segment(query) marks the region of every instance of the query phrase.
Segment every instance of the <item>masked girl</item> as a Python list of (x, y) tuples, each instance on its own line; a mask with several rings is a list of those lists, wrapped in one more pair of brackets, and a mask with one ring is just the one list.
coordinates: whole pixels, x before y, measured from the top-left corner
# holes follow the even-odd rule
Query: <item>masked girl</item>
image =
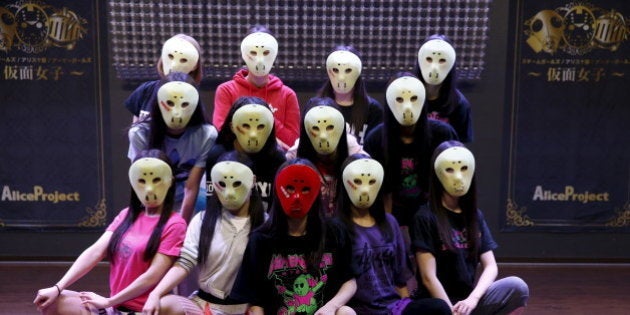
[[(203, 106), (200, 106), (199, 93), (196, 87), (190, 83), (190, 77), (183, 73), (173, 72), (164, 80), (154, 96), (153, 106), (150, 118), (140, 121), (132, 126), (128, 133), (130, 144), (128, 156), (132, 161), (141, 150), (155, 148), (163, 150), (171, 160), (174, 166), (175, 186), (176, 184), (175, 208), (187, 222), (192, 217), (200, 190), (200, 183), (204, 174), (207, 156), (217, 137), (217, 130), (206, 121)], [(202, 191), (202, 197), (205, 197), (205, 191)]]
[[(104, 314), (116, 315), (128, 312), (140, 312), (151, 290), (165, 274), (179, 255), (186, 228), (186, 223), (181, 216), (173, 211), (174, 183), (173, 172), (165, 155), (157, 150), (141, 151), (129, 169), (129, 178), (133, 191), (129, 206), (121, 211), (98, 240), (81, 254), (62, 278), (51, 287), (39, 290), (34, 302), (43, 314)], [(106, 258), (110, 260), (110, 273), (109, 278), (110, 296), (106, 297), (93, 292), (77, 292), (66, 289), (86, 274), (99, 262)]]
[(522, 314), (529, 296), (528, 285), (519, 277), (509, 277), (497, 280), (498, 269), (493, 250), (497, 248), (483, 216), (476, 203), (475, 162), (473, 154), (458, 141), (448, 141), (443, 143), (435, 150), (431, 162), (431, 180), (429, 204), (422, 207), (415, 216), (413, 227), (415, 231), (412, 243), (419, 269), (418, 296), (439, 298), (445, 301), (456, 315), (480, 314)]
[(314, 166), (306, 160), (297, 158), (286, 162), (278, 171), (274, 186), (275, 192), (269, 219), (258, 229), (252, 233), (244, 255), (243, 262), (232, 293), (233, 298), (250, 304), (249, 314), (354, 314), (353, 310), (345, 305), (355, 292), (356, 285), (350, 265), (350, 253), (347, 242), (340, 241), (341, 234), (324, 222), (320, 209), (321, 205), (320, 197), (321, 177)]
[[(147, 314), (225, 314), (244, 314), (248, 305), (233, 300), (229, 296), (241, 263), (250, 232), (262, 224), (265, 218), (265, 212), (259, 195), (255, 187), (255, 177), (249, 166), (251, 162), (246, 156), (235, 151), (232, 151), (221, 156), (211, 170), (210, 176), (215, 193), (209, 200), (208, 209), (195, 215), (189, 225), (181, 255), (175, 264), (149, 296), (143, 310)], [(199, 289), (189, 298), (177, 295), (167, 295), (178, 283), (185, 279), (195, 266), (199, 267), (197, 283)]]

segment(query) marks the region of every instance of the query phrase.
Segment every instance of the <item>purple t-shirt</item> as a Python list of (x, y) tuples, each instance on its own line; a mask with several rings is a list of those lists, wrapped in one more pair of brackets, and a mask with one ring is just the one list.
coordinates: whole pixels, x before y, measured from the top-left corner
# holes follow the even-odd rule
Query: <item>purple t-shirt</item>
[(377, 225), (370, 227), (364, 227), (354, 224), (355, 236), (353, 242), (353, 264), (357, 267), (359, 274), (356, 279), (357, 283), (357, 290), (350, 304), (357, 314), (389, 314), (391, 309), (400, 298), (396, 291), (396, 287), (406, 286), (406, 282), (413, 276), (409, 266), (409, 261), (400, 229), (398, 223), (392, 215), (386, 214), (387, 223), (391, 231), (391, 240), (387, 241), (384, 234)]

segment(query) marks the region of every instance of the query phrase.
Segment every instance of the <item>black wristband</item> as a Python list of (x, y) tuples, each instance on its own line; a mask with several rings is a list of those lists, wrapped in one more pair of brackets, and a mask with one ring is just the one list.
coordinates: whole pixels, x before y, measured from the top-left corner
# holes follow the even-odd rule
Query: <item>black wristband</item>
[(61, 290), (57, 284), (53, 285), (57, 288), (58, 292), (58, 296), (60, 296), (62, 290)]

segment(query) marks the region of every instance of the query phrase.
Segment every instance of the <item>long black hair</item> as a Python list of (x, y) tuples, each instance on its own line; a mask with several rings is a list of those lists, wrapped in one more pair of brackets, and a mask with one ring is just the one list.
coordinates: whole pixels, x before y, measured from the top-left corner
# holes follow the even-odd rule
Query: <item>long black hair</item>
[[(344, 224), (348, 233), (353, 239), (355, 235), (355, 226), (352, 217), (352, 203), (346, 190), (344, 185), (339, 185), (338, 190), (338, 198), (337, 202), (338, 208), (337, 212), (341, 220)], [(369, 210), (370, 215), (374, 218), (377, 226), (384, 236), (386, 242), (392, 242), (394, 233), (387, 221), (386, 216), (386, 212), (384, 208), (384, 204), (382, 198), (382, 190), (379, 190), (376, 198)], [(342, 166), (342, 170), (345, 169), (348, 164), (360, 159), (370, 159), (372, 158), (368, 155), (360, 153), (355, 153), (346, 158)]]
[[(159, 89), (158, 87), (152, 97), (151, 115), (145, 119), (138, 121), (142, 123), (149, 119), (149, 148), (163, 149), (165, 137), (166, 137), (168, 128), (163, 118), (162, 112), (161, 112), (157, 95)], [(187, 129), (204, 124), (209, 124), (201, 99), (200, 97), (196, 108), (191, 117), (191, 118), (186, 127)], [(193, 79), (190, 75), (180, 72), (170, 72), (160, 83), (160, 87), (167, 83), (177, 81), (185, 82), (190, 84), (196, 88), (198, 93), (199, 90)]]
[[(369, 98), (366, 85), (361, 75), (359, 75), (353, 89), (352, 95), (353, 99), (350, 121), (346, 121), (352, 126), (352, 129), (357, 137), (362, 130), (364, 124), (367, 124), (369, 111)], [(334, 89), (330, 80), (327, 80), (318, 91), (317, 94), (318, 97), (329, 97), (335, 99)], [(332, 52), (341, 51), (347, 51), (357, 55), (361, 60), (361, 55), (359, 51), (352, 46), (339, 45), (335, 47)]]
[[(297, 150), (297, 156), (300, 157), (305, 158), (314, 163), (320, 159), (318, 154), (308, 136), (308, 131), (305, 126), (304, 119), (309, 110), (317, 106), (329, 106), (338, 110), (338, 107), (332, 98), (325, 97), (314, 97), (309, 99), (303, 109), (301, 117), (300, 132), (299, 144)], [(344, 160), (348, 155), (348, 146), (346, 125), (344, 122), (343, 130), (336, 149), (335, 154), (336, 156), (334, 164), (334, 171), (336, 175), (341, 174), (341, 166)]]
[[(442, 240), (450, 251), (456, 252), (451, 235), (451, 225), (448, 219), (447, 210), (442, 205), (442, 200), (443, 196), (446, 192), (435, 171), (433, 166), (438, 156), (447, 149), (454, 147), (466, 147), (460, 141), (450, 140), (441, 143), (434, 151), (431, 161), (431, 171), (429, 201), (431, 210), (437, 217), (438, 230)], [(477, 206), (476, 181), (474, 173), (473, 175), (470, 187), (466, 194), (458, 198), (459, 206), (465, 219), (468, 236), (469, 252), (469, 259), (477, 259), (480, 246), (480, 239), (479, 218)]]
[[(326, 240), (327, 230), (323, 215), (323, 211), (321, 199), (321, 190), (314, 192), (318, 195), (307, 215), (307, 222), (306, 226), (307, 236), (315, 250), (310, 253), (306, 258), (309, 269), (318, 267), (324, 252)], [(257, 229), (260, 233), (272, 239), (277, 240), (287, 239), (288, 233), (288, 221), (287, 216), (284, 212), (277, 194), (274, 190), (272, 203), (270, 207), (270, 218)], [(289, 166), (294, 165), (304, 165), (309, 167), (319, 174), (318, 170), (309, 160), (301, 158), (296, 158), (287, 161), (279, 167), (277, 174)], [(274, 186), (276, 185), (277, 175), (274, 181)], [(324, 181), (320, 174), (320, 181)]]
[[(200, 230), (200, 235), (198, 247), (198, 254), (197, 261), (199, 265), (204, 265), (207, 261), (217, 221), (221, 216), (222, 211), (224, 211), (217, 194), (215, 193), (207, 199), (207, 207), (202, 217), (202, 222)], [(260, 195), (254, 184), (251, 190), (248, 213), (250, 220), (250, 232), (260, 226), (264, 221), (265, 212)], [(223, 154), (218, 158), (217, 163), (223, 161), (233, 161), (241, 163), (245, 165), (251, 169), (253, 164), (247, 155), (234, 151), (230, 151)]]
[[(383, 139), (382, 139), (384, 155), (384, 167), (386, 178), (389, 177), (388, 183), (399, 183), (401, 174), (401, 160), (402, 158), (400, 149), (403, 145), (401, 138), (403, 126), (396, 120), (389, 106), (384, 106), (384, 126), (385, 132), (382, 133)], [(431, 141), (431, 134), (429, 130), (426, 105), (423, 107), (418, 120), (415, 124), (412, 136), (414, 145), (413, 156), (416, 162), (416, 172), (420, 181), (420, 186), (424, 191), (428, 191), (428, 181), (422, 180), (428, 178)], [(407, 76), (416, 78), (416, 76), (408, 72), (398, 72), (388, 81), (387, 88), (394, 81), (399, 78)]]
[[(438, 108), (431, 109), (436, 111), (443, 116), (449, 116), (457, 106), (459, 102), (460, 97), (457, 92), (457, 63), (456, 61), (449, 73), (441, 84), (439, 92), (439, 98), (435, 101), (431, 101), (431, 104), (435, 104), (439, 106)], [(433, 34), (425, 39), (421, 46), (429, 41), (438, 39), (446, 42), (453, 46), (453, 44), (449, 38), (445, 35), (439, 34)], [(422, 75), (418, 58), (416, 58), (414, 70), (415, 75), (426, 85), (427, 85)]]
[[(115, 254), (125, 233), (134, 223), (140, 214), (146, 209), (131, 187), (130, 201), (127, 214), (118, 227), (114, 231), (109, 243), (107, 253), (112, 264), (115, 264)], [(174, 179), (167, 192), (163, 205), (159, 220), (150, 237), (143, 256), (144, 261), (150, 261), (156, 254), (160, 244), (163, 228), (173, 213), (173, 208), (175, 192), (175, 184)], [(134, 161), (143, 158), (157, 158), (167, 163), (172, 168), (171, 163), (167, 156), (162, 151), (155, 149), (141, 151)]]
[[(222, 145), (227, 151), (234, 150), (234, 142), (238, 139), (230, 127), (233, 120), (234, 113), (239, 109), (245, 105), (252, 104), (258, 104), (263, 106), (271, 111), (269, 105), (262, 98), (250, 96), (242, 96), (235, 101), (230, 108), (223, 124), (224, 127), (218, 133), (216, 144)], [(275, 124), (272, 124), (271, 132), (264, 146), (260, 151), (250, 155), (255, 156), (270, 156), (275, 154), (278, 149), (278, 145), (276, 139)]]

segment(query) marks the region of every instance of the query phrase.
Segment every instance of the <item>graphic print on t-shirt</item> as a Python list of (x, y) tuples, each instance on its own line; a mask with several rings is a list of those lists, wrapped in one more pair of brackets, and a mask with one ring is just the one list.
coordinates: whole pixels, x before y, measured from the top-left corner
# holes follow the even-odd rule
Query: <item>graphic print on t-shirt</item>
[(413, 158), (409, 158), (403, 157), (401, 160), (401, 189), (399, 193), (400, 197), (416, 197), (420, 195), (420, 188), (418, 185), (418, 176), (415, 170), (415, 162)]
[(278, 310), (278, 314), (312, 314), (323, 305), (323, 289), (328, 279), (326, 271), (333, 263), (331, 253), (324, 253), (321, 260), (318, 270), (313, 273), (309, 273), (307, 269), (307, 264), (303, 255), (289, 255), (285, 256), (276, 254), (272, 256), (270, 267), (267, 278), (273, 280), (278, 293), (283, 295), (284, 306)]

